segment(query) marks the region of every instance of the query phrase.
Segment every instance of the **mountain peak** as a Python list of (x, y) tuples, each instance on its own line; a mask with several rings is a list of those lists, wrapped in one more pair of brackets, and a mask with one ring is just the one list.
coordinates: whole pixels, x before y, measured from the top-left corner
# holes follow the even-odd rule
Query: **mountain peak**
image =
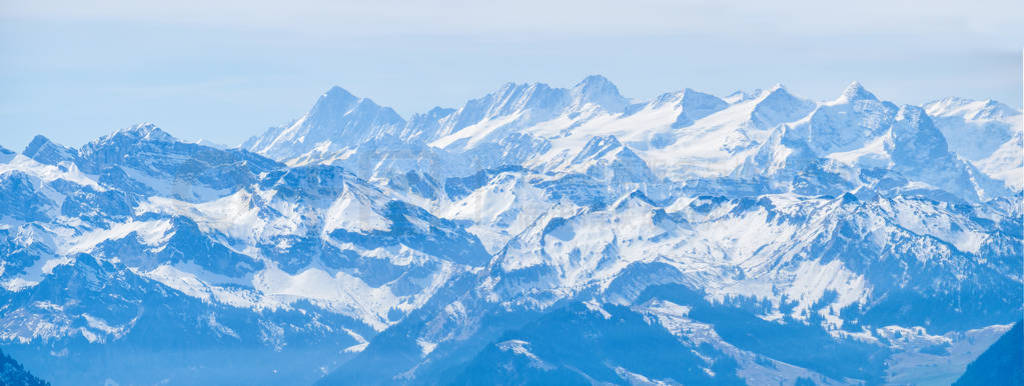
[(760, 95), (756, 98), (754, 98), (755, 104), (760, 105), (766, 103), (772, 103), (778, 100), (784, 100), (788, 101), (798, 99), (790, 93), (785, 86), (780, 83), (778, 83), (769, 89), (762, 91)]
[(760, 103), (767, 100), (771, 100), (781, 98), (796, 98), (791, 94), (789, 93), (787, 89), (784, 85), (780, 83), (776, 83), (774, 86), (766, 90), (762, 91), (758, 98), (756, 98)]
[[(570, 95), (572, 91), (562, 88), (554, 88), (545, 83), (514, 83), (510, 82), (504, 84), (497, 91), (490, 93), (483, 97), (468, 101), (461, 110), (452, 131), (457, 131), (464, 127), (478, 122), (482, 119), (508, 115), (527, 110), (532, 110), (534, 114), (541, 116), (552, 114), (572, 105), (574, 96), (579, 104), (579, 96)], [(582, 103), (586, 103), (587, 99), (584, 99)]]
[(321, 98), (336, 98), (355, 99), (356, 97), (351, 93), (347, 90), (339, 86), (335, 85), (330, 88), (323, 94), (322, 94)]
[(589, 75), (573, 87), (572, 91), (577, 105), (589, 103), (594, 103), (611, 112), (619, 112), (623, 110), (628, 102), (620, 93), (617, 87), (605, 77), (601, 75)]
[(77, 159), (77, 151), (73, 149), (55, 143), (43, 135), (36, 135), (23, 151), (22, 154), (39, 162), (46, 164), (56, 164), (61, 161), (69, 161)]
[(845, 88), (840, 97), (840, 99), (844, 99), (847, 101), (870, 100), (878, 100), (876, 96), (864, 88), (861, 83), (854, 81)]
[(672, 127), (677, 128), (688, 126), (697, 120), (724, 109), (728, 107), (728, 103), (719, 98), (712, 95), (686, 88), (683, 91), (679, 100), (679, 105), (682, 109)]
[(38, 134), (33, 137), (33, 138), (23, 151), (23, 153), (28, 153), (33, 151), (44, 146), (52, 144), (57, 145), (44, 135)]
[(1020, 112), (1007, 105), (989, 98), (981, 102), (981, 106), (972, 118), (975, 119), (1000, 119), (1020, 114)]
[(354, 95), (339, 86), (333, 86), (319, 98), (307, 115), (306, 124), (336, 126), (343, 117), (353, 113), (370, 121), (381, 120), (388, 124), (404, 124), (404, 120), (390, 108), (381, 106), (369, 98), (361, 98)]
[(249, 140), (242, 146), (249, 150), (279, 160), (292, 159), (314, 151), (324, 154), (360, 144), (372, 138), (378, 138), (384, 135), (393, 134), (402, 127), (406, 125), (406, 121), (391, 108), (379, 105), (369, 98), (359, 98), (341, 87), (333, 86), (321, 95), (311, 109), (302, 117), (286, 127), (276, 127), (268, 129), (263, 135)]
[(144, 141), (151, 142), (180, 142), (178, 139), (151, 123), (140, 123), (124, 128), (118, 130), (89, 142), (83, 149), (84, 150), (116, 142), (120, 142), (135, 143)]
[(771, 127), (784, 122), (789, 122), (800, 118), (812, 111), (816, 103), (799, 98), (789, 93), (787, 89), (780, 84), (776, 84), (773, 88), (762, 93), (760, 97), (748, 103), (753, 103), (754, 107), (751, 113), (751, 117), (760, 127)]
[(959, 116), (965, 119), (974, 120), (1004, 119), (1013, 116), (1021, 114), (1021, 112), (1011, 107), (990, 98), (983, 100), (977, 100), (955, 97), (947, 97), (922, 105), (928, 114), (934, 116)]
[(310, 115), (323, 114), (342, 114), (352, 108), (360, 99), (341, 87), (337, 86), (333, 86), (318, 98), (310, 112)]
[(177, 142), (177, 139), (168, 133), (167, 133), (152, 123), (140, 123), (117, 131), (112, 135), (122, 134), (137, 138), (141, 140), (148, 140), (162, 142)]
[(608, 79), (602, 75), (597, 74), (593, 74), (586, 77), (578, 83), (574, 88), (578, 89), (585, 88), (615, 88), (616, 86)]

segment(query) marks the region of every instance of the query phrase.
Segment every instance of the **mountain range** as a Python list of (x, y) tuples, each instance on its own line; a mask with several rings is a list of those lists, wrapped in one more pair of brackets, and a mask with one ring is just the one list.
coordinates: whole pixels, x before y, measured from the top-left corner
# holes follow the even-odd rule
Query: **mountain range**
[(181, 140), (151, 124), (134, 125), (73, 149), (38, 135), (21, 153), (0, 148), (0, 348), (35, 375), (54, 384), (478, 384), (486, 383), (631, 384), (950, 384), (1024, 313), (1024, 126), (1020, 112), (999, 102), (946, 98), (919, 106), (893, 104), (854, 82), (830, 101), (804, 100), (781, 85), (722, 97), (687, 89), (643, 100), (626, 99), (606, 78), (594, 74), (569, 88), (509, 83), (458, 108), (437, 108), (405, 119), (394, 110), (335, 86), (319, 97), (307, 114), (284, 126), (273, 127), (232, 149)]

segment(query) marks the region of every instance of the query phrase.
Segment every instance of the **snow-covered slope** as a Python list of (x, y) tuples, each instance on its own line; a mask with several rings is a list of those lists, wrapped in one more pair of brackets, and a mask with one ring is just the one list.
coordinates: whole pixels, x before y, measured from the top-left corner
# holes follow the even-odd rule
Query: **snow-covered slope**
[(393, 109), (380, 106), (369, 99), (356, 97), (340, 87), (333, 87), (321, 96), (307, 114), (285, 127), (270, 128), (261, 136), (251, 138), (241, 146), (245, 149), (277, 159), (291, 159), (304, 156), (310, 157), (339, 151), (404, 126), (405, 122)]
[(965, 159), (970, 161), (980, 170), (1017, 191), (1024, 189), (1024, 134), (1024, 117), (1020, 112), (994, 100), (976, 101), (959, 98), (947, 98), (926, 104), (924, 107), (948, 140), (952, 150)]
[[(440, 219), (413, 205), (392, 199), (382, 190), (335, 166), (317, 165), (291, 168), (243, 150), (222, 150), (179, 141), (149, 124), (120, 131), (74, 150), (38, 138), (28, 150), (0, 166), (0, 189), (7, 200), (0, 232), (4, 257), (0, 270), (4, 294), (2, 338), (11, 343), (49, 342), (55, 350), (84, 350), (79, 343), (158, 349), (169, 336), (151, 331), (181, 330), (184, 336), (205, 339), (212, 350), (243, 345), (256, 356), (283, 352), (281, 371), (308, 381), (337, 358), (335, 354), (313, 362), (297, 360), (311, 350), (357, 352), (368, 337), (392, 325), (427, 301), (444, 284), (485, 264), (491, 257), (477, 238), (449, 220)], [(148, 375), (122, 371), (123, 381), (146, 383), (159, 375), (184, 382), (191, 378), (173, 375), (179, 368), (171, 366)], [(66, 383), (83, 362), (73, 361), (53, 380)], [(49, 354), (25, 359), (29, 367), (48, 361)], [(228, 366), (248, 366), (244, 355)]]

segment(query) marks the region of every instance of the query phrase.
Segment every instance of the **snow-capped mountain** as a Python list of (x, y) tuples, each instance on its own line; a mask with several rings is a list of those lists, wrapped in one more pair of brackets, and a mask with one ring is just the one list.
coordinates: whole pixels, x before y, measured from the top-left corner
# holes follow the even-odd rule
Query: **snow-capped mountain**
[(404, 384), (533, 382), (638, 384), (735, 383), (762, 384), (949, 383), (1019, 318), (1022, 311), (1024, 147), (1020, 112), (996, 102), (947, 99), (921, 106), (893, 105), (854, 82), (830, 102), (800, 98), (782, 86), (722, 97), (687, 89), (645, 101), (627, 99), (603, 76), (591, 76), (569, 88), (509, 83), (458, 108), (436, 108), (405, 120), (393, 110), (335, 87), (320, 97), (308, 113), (288, 126), (270, 129), (233, 149), (180, 140), (149, 123), (120, 130), (75, 149), (38, 136), (19, 154), (0, 148), (1, 346), (34, 374), (55, 383), (243, 383)]
[(289, 159), (303, 156), (310, 152), (317, 154), (327, 154), (351, 147), (382, 134), (390, 134), (394, 129), (404, 127), (406, 122), (391, 108), (379, 106), (370, 99), (356, 97), (340, 87), (333, 87), (319, 98), (309, 113), (287, 126), (270, 128), (263, 136), (251, 138), (242, 145), (243, 148), (278, 159)]
[(974, 164), (978, 169), (1018, 191), (1024, 188), (1024, 171), (1021, 167), (1023, 155), (1021, 149), (1024, 145), (1024, 132), (1021, 113), (1001, 103), (991, 100), (975, 101), (958, 98), (948, 98), (926, 104), (924, 108), (947, 139), (953, 149), (958, 155)]
[[(390, 199), (382, 191), (338, 167), (314, 165), (291, 168), (244, 150), (222, 150), (181, 142), (150, 124), (116, 132), (77, 149), (64, 148), (39, 136), (27, 150), (4, 165), (3, 194), (12, 201), (4, 217), (4, 262), (0, 280), (11, 296), (5, 297), (4, 339), (17, 342), (51, 342), (56, 352), (80, 343), (137, 342), (140, 346), (162, 345), (161, 339), (197, 339), (212, 349), (255, 346), (271, 354), (294, 347), (333, 352), (316, 367), (304, 368), (301, 377), (315, 377), (317, 367), (329, 364), (340, 350), (357, 351), (368, 337), (394, 323), (426, 301), (441, 285), (486, 263), (490, 257), (477, 238), (448, 220), (440, 219), (413, 205)], [(181, 330), (185, 336), (146, 336), (160, 330)], [(156, 382), (162, 378), (128, 378)], [(74, 366), (61, 376), (73, 376)], [(176, 382), (192, 378), (169, 377)]]

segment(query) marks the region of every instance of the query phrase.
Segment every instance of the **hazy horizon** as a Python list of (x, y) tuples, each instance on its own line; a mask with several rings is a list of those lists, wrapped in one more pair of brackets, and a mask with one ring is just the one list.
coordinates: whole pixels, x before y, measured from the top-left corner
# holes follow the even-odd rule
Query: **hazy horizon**
[[(566, 88), (589, 74), (604, 74), (628, 97), (642, 100), (686, 87), (718, 95), (783, 83), (796, 95), (815, 100), (833, 99), (850, 81), (859, 81), (884, 100), (917, 105), (942, 97), (991, 98), (1021, 109), (1021, 45), (1024, 29), (1009, 16), (1021, 13), (1021, 4), (997, 1), (966, 5), (950, 2), (926, 4), (876, 2), (859, 6), (793, 1), (778, 4), (715, 6), (701, 1), (675, 2), (649, 1), (634, 6), (603, 2), (517, 2), (515, 6), (438, 1), (408, 5), (304, 2), (284, 7), (269, 2), (156, 4), (110, 1), (91, 6), (61, 1), (5, 4), (0, 10), (0, 63), (7, 90), (0, 95), (0, 117), (5, 135), (0, 145), (20, 151), (37, 133), (74, 147), (114, 130), (149, 121), (184, 139), (203, 139), (230, 145), (301, 116), (324, 90), (335, 85), (394, 109), (405, 118), (438, 105), (455, 108), (508, 82), (539, 82)], [(792, 18), (784, 25), (773, 21)]]

